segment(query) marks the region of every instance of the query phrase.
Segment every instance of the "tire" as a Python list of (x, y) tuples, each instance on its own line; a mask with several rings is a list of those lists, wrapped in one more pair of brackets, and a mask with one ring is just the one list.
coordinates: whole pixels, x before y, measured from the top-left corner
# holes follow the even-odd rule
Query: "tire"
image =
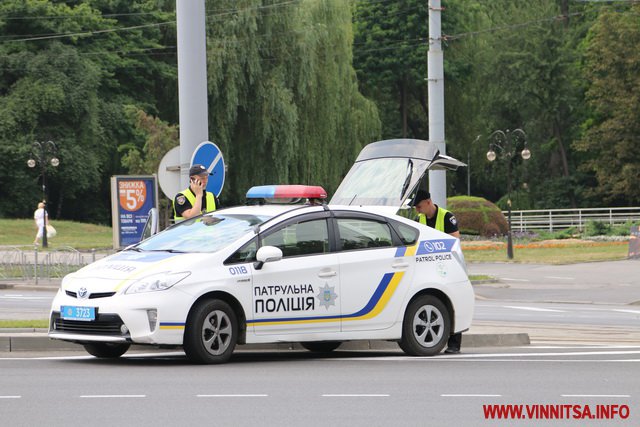
[(448, 311), (444, 304), (436, 297), (429, 295), (424, 295), (417, 298), (412, 302), (408, 306), (404, 316), (402, 328), (402, 337), (399, 343), (400, 347), (406, 354), (414, 356), (432, 356), (440, 353), (446, 344), (450, 334), (451, 326), (450, 316)]
[(187, 320), (183, 345), (187, 358), (194, 363), (205, 364), (218, 364), (227, 362), (234, 350), (238, 339), (238, 326), (236, 314), (227, 303), (221, 300), (204, 300), (199, 302), (192, 308)]
[(329, 353), (333, 351), (339, 347), (342, 342), (338, 341), (327, 341), (323, 342), (301, 342), (302, 347), (312, 352), (319, 353)]
[(101, 358), (117, 358), (121, 356), (130, 348), (130, 344), (124, 343), (85, 343), (83, 345), (86, 351), (90, 354), (96, 357)]

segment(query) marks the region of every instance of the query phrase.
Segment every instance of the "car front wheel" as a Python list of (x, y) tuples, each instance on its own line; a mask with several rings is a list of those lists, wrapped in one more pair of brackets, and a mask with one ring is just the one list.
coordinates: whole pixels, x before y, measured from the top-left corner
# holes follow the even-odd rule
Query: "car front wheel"
[(206, 300), (198, 303), (193, 307), (188, 317), (184, 338), (184, 350), (188, 358), (193, 362), (203, 364), (214, 364), (225, 363), (230, 357), (234, 350), (238, 336), (238, 325), (236, 316), (232, 308), (225, 302), (221, 300)]
[(407, 354), (415, 356), (432, 356), (440, 353), (446, 344), (449, 337), (451, 325), (449, 313), (444, 304), (436, 297), (429, 295), (422, 295), (409, 304), (405, 313), (402, 328), (402, 337), (399, 343), (402, 350)]

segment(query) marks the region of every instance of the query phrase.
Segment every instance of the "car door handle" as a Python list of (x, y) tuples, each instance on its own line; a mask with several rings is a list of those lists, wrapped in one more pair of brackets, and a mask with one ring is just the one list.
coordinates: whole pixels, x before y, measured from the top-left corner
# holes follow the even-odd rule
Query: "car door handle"
[(410, 265), (409, 264), (408, 262), (397, 262), (393, 264), (392, 263), (392, 268), (398, 269), (402, 268), (406, 268)]
[(318, 273), (318, 277), (322, 278), (326, 278), (333, 277), (337, 275), (337, 272), (332, 270), (330, 271), (322, 271)]

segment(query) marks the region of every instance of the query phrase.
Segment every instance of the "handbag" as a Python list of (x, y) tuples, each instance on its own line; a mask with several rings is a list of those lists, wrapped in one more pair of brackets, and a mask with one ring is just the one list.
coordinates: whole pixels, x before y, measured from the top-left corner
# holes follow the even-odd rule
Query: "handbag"
[(51, 238), (56, 236), (57, 234), (57, 232), (55, 228), (51, 225), (47, 225), (46, 228), (47, 234), (47, 238)]

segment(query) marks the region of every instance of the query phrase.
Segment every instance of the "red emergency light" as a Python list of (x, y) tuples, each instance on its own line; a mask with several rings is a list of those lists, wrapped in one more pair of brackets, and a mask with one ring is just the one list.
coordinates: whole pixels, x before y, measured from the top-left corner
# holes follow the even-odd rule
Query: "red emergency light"
[(327, 199), (327, 193), (321, 186), (293, 185), (267, 185), (265, 186), (257, 186), (253, 187), (247, 192), (246, 197), (248, 199), (264, 199), (278, 201), (276, 200), (289, 199), (289, 203), (295, 199)]

